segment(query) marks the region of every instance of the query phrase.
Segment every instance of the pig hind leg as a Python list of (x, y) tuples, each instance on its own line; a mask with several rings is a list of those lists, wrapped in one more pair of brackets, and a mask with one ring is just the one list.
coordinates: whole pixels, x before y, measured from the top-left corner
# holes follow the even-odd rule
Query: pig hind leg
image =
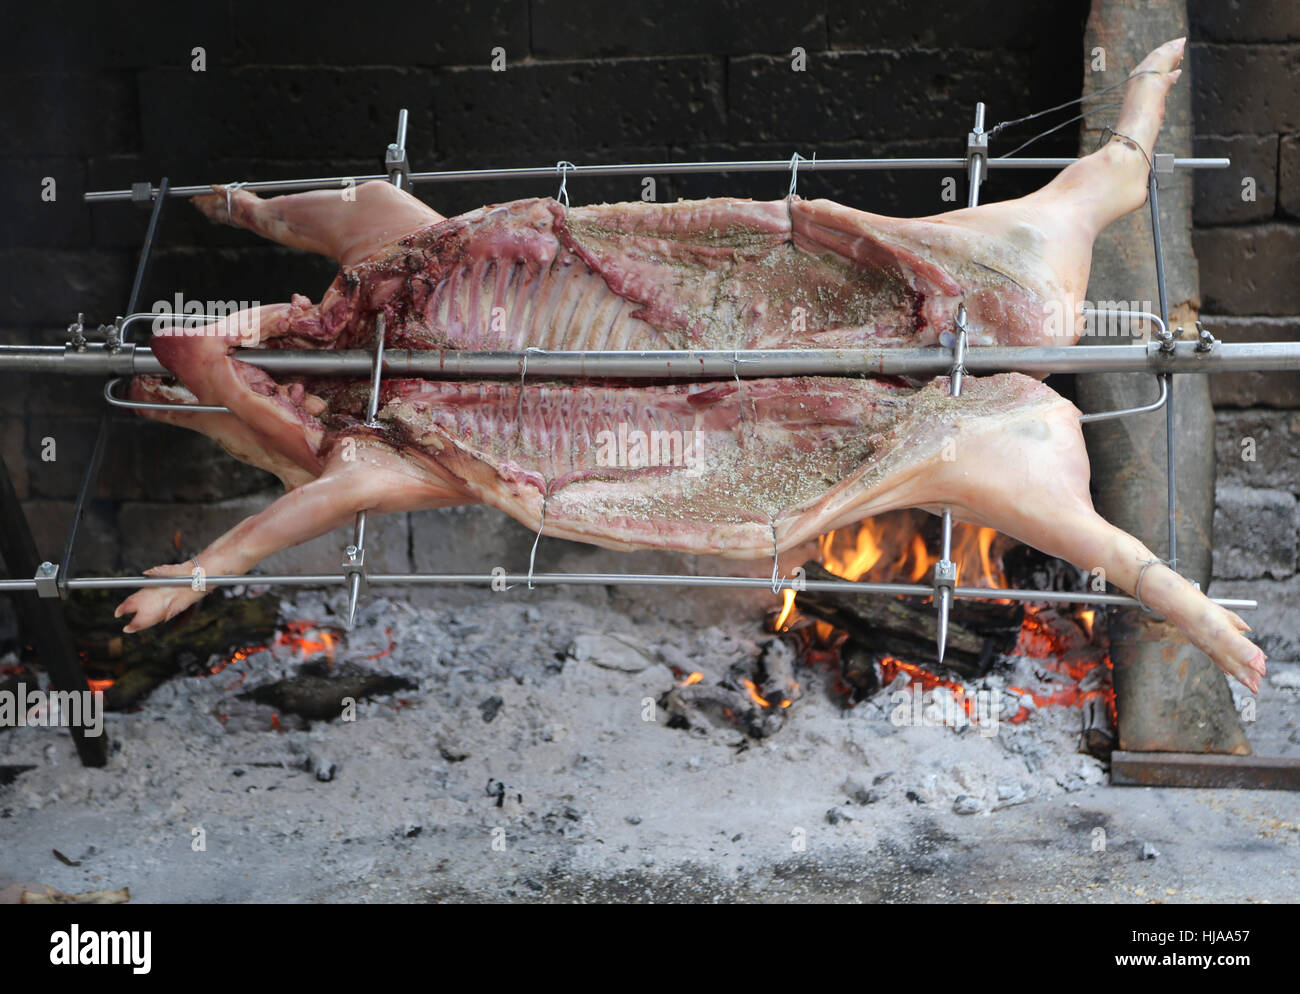
[(951, 504), (957, 517), (996, 529), (1049, 554), (1096, 573), (1131, 595), (1139, 594), (1147, 607), (1163, 615), (1224, 672), (1257, 691), (1265, 668), (1265, 655), (1241, 633), (1250, 629), (1238, 615), (1212, 602), (1187, 580), (1161, 563), (1142, 542), (1101, 518), (1091, 504), (1087, 453), (1075, 408), (1065, 404), (1019, 423), (1002, 424), (957, 441), (955, 460), (935, 463), (935, 473), (923, 480), (927, 498), (914, 505)]

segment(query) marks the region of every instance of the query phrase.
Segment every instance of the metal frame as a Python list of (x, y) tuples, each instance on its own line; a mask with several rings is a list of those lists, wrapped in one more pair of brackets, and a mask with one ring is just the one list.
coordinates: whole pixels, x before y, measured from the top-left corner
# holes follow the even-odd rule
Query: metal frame
[[(752, 350), (725, 352), (550, 352), (534, 349), (518, 352), (387, 352), (381, 317), (375, 352), (240, 352), (238, 358), (267, 370), (332, 375), (370, 375), (369, 420), (374, 420), (382, 376), (469, 377), (511, 376), (622, 377), (663, 379), (813, 375), (949, 375), (952, 394), (960, 397), (963, 375), (1016, 369), (1028, 373), (1151, 370), (1162, 386), (1158, 401), (1144, 407), (1085, 415), (1085, 422), (1170, 407), (1172, 373), (1300, 368), (1300, 345), (1231, 345), (1176, 343), (1169, 331), (1154, 174), (1180, 168), (1225, 168), (1227, 158), (1181, 158), (1157, 153), (1150, 179), (1153, 237), (1162, 313), (1115, 312), (1156, 323), (1158, 344), (1055, 348), (969, 348), (962, 307), (952, 349)], [(511, 574), (368, 574), (365, 567), (365, 511), (359, 513), (340, 573), (287, 576), (204, 576), (205, 586), (347, 585), (350, 624), (360, 595), (370, 585), (512, 584), (663, 585), (933, 596), (940, 609), (939, 658), (944, 655), (948, 608), (953, 598), (1004, 598), (1023, 601), (1138, 606), (1138, 600), (1123, 595), (961, 587), (951, 560), (951, 511), (944, 509), (943, 554), (932, 584), (820, 582), (774, 576), (771, 580), (744, 577), (541, 573)], [(978, 205), (981, 184), (991, 168), (1064, 168), (1076, 158), (989, 158), (982, 103), (978, 103), (965, 157), (874, 159), (728, 161), (577, 166), (566, 161), (551, 167), (410, 172), (405, 146), (408, 114), (400, 111), (396, 140), (385, 152), (386, 175), (249, 182), (242, 187), (267, 193), (330, 188), (383, 179), (404, 190), (421, 183), (560, 177), (562, 188), (570, 176), (591, 176), (790, 171), (793, 196), (799, 168), (825, 171), (871, 169), (966, 169), (969, 182), (969, 206)], [(73, 340), (65, 347), (0, 347), (0, 363), (32, 370), (125, 375), (164, 372), (150, 350), (127, 343), (125, 332), (131, 322), (160, 316), (131, 313), (108, 327), (105, 346), (87, 345), (80, 320), (69, 329)], [(0, 580), (0, 591), (37, 590), (44, 596), (69, 590), (191, 585), (190, 577), (72, 577), (68, 567), (76, 535), (75, 519), (55, 585), (47, 573), (31, 580)], [(165, 180), (157, 188), (139, 183), (132, 190), (86, 192), (86, 202), (131, 201), (156, 208), (168, 197), (210, 193), (211, 185), (170, 187)], [(203, 405), (146, 404), (119, 399), (112, 391), (115, 379), (104, 388), (107, 402), (115, 407), (220, 412), (226, 409)], [(1169, 427), (1170, 536), (1173, 559), (1172, 431)], [(93, 456), (78, 502), (79, 512), (99, 461)], [(1252, 600), (1215, 599), (1234, 610), (1256, 607)], [(151, 224), (142, 262), (147, 258), (155, 235)]]

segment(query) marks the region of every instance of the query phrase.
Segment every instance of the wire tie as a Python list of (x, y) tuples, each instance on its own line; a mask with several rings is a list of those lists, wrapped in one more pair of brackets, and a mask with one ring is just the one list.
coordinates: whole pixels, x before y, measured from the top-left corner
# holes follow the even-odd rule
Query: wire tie
[(567, 171), (570, 169), (577, 169), (574, 163), (564, 160), (560, 160), (557, 164), (556, 168), (561, 178), (559, 190), (556, 199), (562, 202), (567, 209), (570, 205), (567, 189)]

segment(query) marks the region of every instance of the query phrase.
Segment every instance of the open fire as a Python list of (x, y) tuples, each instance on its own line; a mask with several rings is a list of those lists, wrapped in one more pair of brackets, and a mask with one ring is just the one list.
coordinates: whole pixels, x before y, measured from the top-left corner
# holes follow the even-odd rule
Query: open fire
[[(887, 701), (901, 690), (938, 699), (973, 720), (987, 696), (997, 699), (999, 720), (1020, 724), (1042, 707), (1080, 708), (1088, 751), (1109, 751), (1115, 722), (1104, 617), (1084, 608), (1026, 605), (1003, 598), (956, 602), (945, 666), (934, 665), (934, 605), (920, 599), (787, 591), (766, 620), (769, 639), (725, 636), (723, 645), (694, 656), (663, 660), (674, 672), (673, 686), (659, 699), (674, 726), (691, 729), (705, 723), (739, 729), (758, 739), (777, 733), (815, 677), (844, 708), (881, 695)], [(334, 695), (334, 684), (387, 684), (383, 659), (396, 649), (391, 629), (380, 628), (361, 640), (317, 620), (278, 621), (273, 607), (258, 625), (224, 632), (225, 643), (204, 661), (201, 651), (171, 671), (212, 677), (225, 674), (231, 694), (247, 694), (268, 657), (294, 666), (301, 677)], [(936, 519), (918, 510), (887, 514), (820, 537), (814, 562), (804, 563), (810, 578), (926, 583), (937, 560)], [(1063, 586), (1036, 554), (991, 529), (956, 524), (952, 552), (962, 586)], [(124, 670), (112, 651), (122, 640), (113, 634), (103, 646), (87, 645), (87, 668), (95, 689), (123, 698), (114, 681)], [(274, 700), (265, 719), (274, 728), (286, 719)], [(130, 707), (139, 694), (116, 705)], [(252, 714), (250, 728), (264, 720)]]
[[(1024, 722), (1037, 707), (1078, 707), (1084, 711), (1085, 746), (1090, 751), (1108, 751), (1116, 718), (1104, 627), (1093, 609), (1080, 608), (1070, 611), (1057, 606), (1026, 605), (1018, 632), (1003, 654), (1033, 661), (1028, 685), (1008, 684), (1004, 690), (1021, 697), (1020, 710), (1004, 719), (1014, 723)], [(918, 653), (913, 659), (888, 651), (887, 637), (879, 648), (825, 620), (800, 611), (800, 593), (786, 589), (780, 608), (773, 611), (769, 627), (795, 641), (802, 662), (825, 666), (842, 675), (845, 696), (860, 699), (862, 682), (853, 671), (867, 665), (872, 671), (872, 690), (917, 687), (923, 692), (945, 689), (969, 717), (974, 707), (972, 680), (928, 663)], [(918, 510), (885, 514), (820, 537), (817, 560), (830, 573), (844, 580), (878, 582), (925, 582), (939, 558), (926, 541), (923, 528), (929, 516)], [(990, 528), (954, 523), (952, 553), (961, 585), (994, 588), (1008, 585), (1002, 557), (1017, 544)], [(990, 598), (990, 603), (1011, 605), (1006, 598)]]

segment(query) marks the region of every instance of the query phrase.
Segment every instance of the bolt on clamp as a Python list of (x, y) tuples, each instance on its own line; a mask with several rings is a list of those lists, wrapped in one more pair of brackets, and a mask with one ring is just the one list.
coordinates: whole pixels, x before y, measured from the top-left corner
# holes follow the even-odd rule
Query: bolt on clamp
[(944, 588), (951, 590), (955, 588), (957, 577), (957, 567), (954, 561), (941, 559), (935, 563), (933, 584), (937, 592)]
[(1198, 340), (1194, 352), (1204, 354), (1212, 351), (1217, 342), (1212, 333), (1203, 327), (1199, 320), (1195, 322), (1198, 335)]

